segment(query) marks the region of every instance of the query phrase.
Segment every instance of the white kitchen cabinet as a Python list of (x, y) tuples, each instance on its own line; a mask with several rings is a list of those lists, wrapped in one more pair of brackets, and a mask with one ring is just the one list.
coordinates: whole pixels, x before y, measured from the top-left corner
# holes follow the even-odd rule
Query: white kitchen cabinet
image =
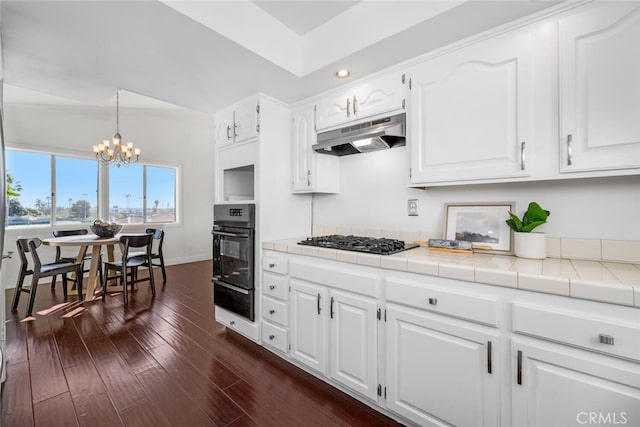
[(289, 338), (288, 321), (289, 320), (287, 299), (288, 299), (288, 261), (286, 257), (273, 254), (264, 254), (262, 261), (262, 281), (263, 287), (261, 299), (261, 310), (263, 322), (262, 329), (262, 340), (269, 348), (274, 349), (282, 353), (288, 353)]
[(340, 290), (330, 289), (330, 296), (329, 361), (329, 374), (331, 378), (349, 388), (372, 400), (377, 400), (378, 372), (378, 358), (377, 321), (378, 305), (376, 299), (358, 295)]
[(373, 400), (377, 400), (378, 371), (377, 344), (377, 300), (347, 292), (329, 288), (295, 279), (290, 280), (291, 343), (290, 356), (308, 367), (325, 375), (361, 394)]
[(640, 7), (637, 2), (603, 2), (559, 20), (560, 96), (560, 172), (570, 172), (640, 168), (640, 72)]
[(389, 303), (386, 310), (387, 323), (386, 328), (386, 400), (387, 408), (420, 425), (427, 426), (455, 425), (460, 426), (500, 426), (500, 344), (497, 333), (480, 326)]
[(392, 111), (404, 110), (406, 105), (406, 97), (408, 82), (405, 73), (395, 72), (375, 79), (321, 99), (315, 106), (315, 130), (319, 131), (352, 121)]
[(290, 354), (293, 359), (322, 374), (327, 374), (327, 324), (328, 320), (327, 311), (328, 304), (326, 287), (291, 279), (290, 284), (290, 306), (291, 320), (290, 325), (291, 337), (290, 341), (291, 347)]
[(336, 156), (319, 155), (312, 150), (312, 146), (316, 143), (316, 134), (313, 123), (314, 118), (313, 105), (309, 104), (292, 110), (292, 134), (291, 138), (292, 154), (292, 193), (308, 193), (312, 192), (325, 193), (337, 193), (339, 188), (339, 160)]
[(640, 425), (640, 366), (633, 363), (564, 346), (537, 342), (539, 341), (514, 339), (512, 343), (512, 370), (511, 374), (512, 392), (512, 426), (558, 426), (603, 425)]
[(251, 96), (238, 103), (235, 104), (222, 111), (215, 114), (216, 132), (216, 147), (219, 148), (248, 141), (257, 138), (259, 131), (259, 112), (260, 110), (257, 96)]
[(532, 128), (535, 116), (534, 109), (533, 41), (530, 29), (525, 27), (437, 56), (418, 65), (412, 70), (411, 109), (409, 126), (410, 132), (411, 161), (410, 182), (417, 185), (442, 184), (469, 181), (516, 179), (530, 176), (532, 168), (530, 153), (533, 149)]

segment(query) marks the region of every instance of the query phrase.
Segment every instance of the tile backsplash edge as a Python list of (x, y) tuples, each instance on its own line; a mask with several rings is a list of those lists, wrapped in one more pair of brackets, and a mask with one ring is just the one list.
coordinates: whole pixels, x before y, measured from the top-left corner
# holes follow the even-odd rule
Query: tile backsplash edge
[[(640, 263), (640, 241), (626, 240), (592, 239), (584, 239), (553, 237), (547, 237), (547, 256), (551, 258), (576, 259), (598, 261), (604, 261), (634, 263)], [(349, 234), (373, 237), (383, 237), (403, 240), (409, 242), (418, 240), (425, 241), (431, 238), (442, 238), (442, 231), (431, 231), (409, 230), (362, 227), (355, 227), (313, 224), (313, 236), (317, 236), (333, 234)]]

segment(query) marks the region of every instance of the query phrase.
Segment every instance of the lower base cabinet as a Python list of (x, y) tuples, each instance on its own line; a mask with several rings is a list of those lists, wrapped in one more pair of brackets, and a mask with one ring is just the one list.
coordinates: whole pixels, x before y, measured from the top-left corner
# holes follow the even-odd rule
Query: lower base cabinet
[(290, 298), (291, 308), (291, 357), (306, 366), (330, 378), (352, 390), (374, 401), (378, 399), (378, 380), (377, 299), (342, 291), (292, 278), (290, 282), (291, 292)]
[(565, 346), (543, 343), (521, 342), (515, 339), (512, 345), (512, 425), (517, 427), (604, 425), (617, 425), (640, 426), (640, 368), (638, 364)]
[(386, 311), (387, 321), (386, 331), (387, 363), (386, 403), (388, 409), (422, 426), (500, 426), (500, 358), (498, 334), (487, 331), (482, 327), (442, 316), (400, 306), (389, 304)]

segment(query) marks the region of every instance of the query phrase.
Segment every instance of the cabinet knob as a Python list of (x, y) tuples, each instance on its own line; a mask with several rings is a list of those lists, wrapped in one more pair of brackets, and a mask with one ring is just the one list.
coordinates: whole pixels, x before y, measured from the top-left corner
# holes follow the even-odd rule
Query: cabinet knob
[(271, 309), (270, 311), (269, 309), (269, 314), (274, 315), (275, 314), (275, 310)]
[(438, 300), (436, 299), (438, 298), (429, 298), (428, 301), (429, 304), (432, 305), (437, 305)]
[(271, 290), (273, 290), (277, 287), (274, 285), (270, 285), (269, 288)]
[(275, 338), (275, 335), (269, 335), (269, 339), (272, 340), (276, 339)]
[(275, 263), (269, 263), (268, 266), (269, 268), (273, 268), (277, 266), (276, 265)]
[(601, 334), (599, 334), (599, 342), (603, 344), (610, 345), (614, 345), (614, 337), (609, 335)]
[(235, 325), (235, 321), (233, 319), (231, 322), (230, 320), (230, 325), (233, 325), (231, 326)]

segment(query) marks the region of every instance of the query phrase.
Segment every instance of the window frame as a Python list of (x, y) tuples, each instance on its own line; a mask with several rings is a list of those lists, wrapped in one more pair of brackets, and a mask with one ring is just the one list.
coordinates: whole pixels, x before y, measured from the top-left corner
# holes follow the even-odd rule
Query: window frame
[[(182, 208), (181, 186), (182, 174), (182, 164), (150, 160), (137, 162), (137, 165), (143, 166), (142, 183), (143, 191), (142, 216), (143, 220), (141, 223), (131, 224), (131, 226), (159, 226), (164, 227), (181, 226)], [(147, 179), (146, 166), (171, 169), (175, 170), (174, 193), (175, 220), (170, 222), (146, 222)], [(6, 145), (6, 151), (16, 151), (50, 156), (50, 173), (51, 215), (49, 224), (19, 225), (12, 226), (2, 225), (11, 230), (30, 230), (47, 228), (66, 227), (70, 224), (57, 224), (57, 211), (58, 204), (56, 183), (56, 157), (63, 157), (84, 160), (97, 161), (94, 156), (80, 154), (76, 151), (68, 150), (44, 150), (40, 147), (25, 145)], [(97, 199), (97, 214), (99, 218), (108, 218), (109, 212), (109, 165), (98, 163), (96, 182)]]

